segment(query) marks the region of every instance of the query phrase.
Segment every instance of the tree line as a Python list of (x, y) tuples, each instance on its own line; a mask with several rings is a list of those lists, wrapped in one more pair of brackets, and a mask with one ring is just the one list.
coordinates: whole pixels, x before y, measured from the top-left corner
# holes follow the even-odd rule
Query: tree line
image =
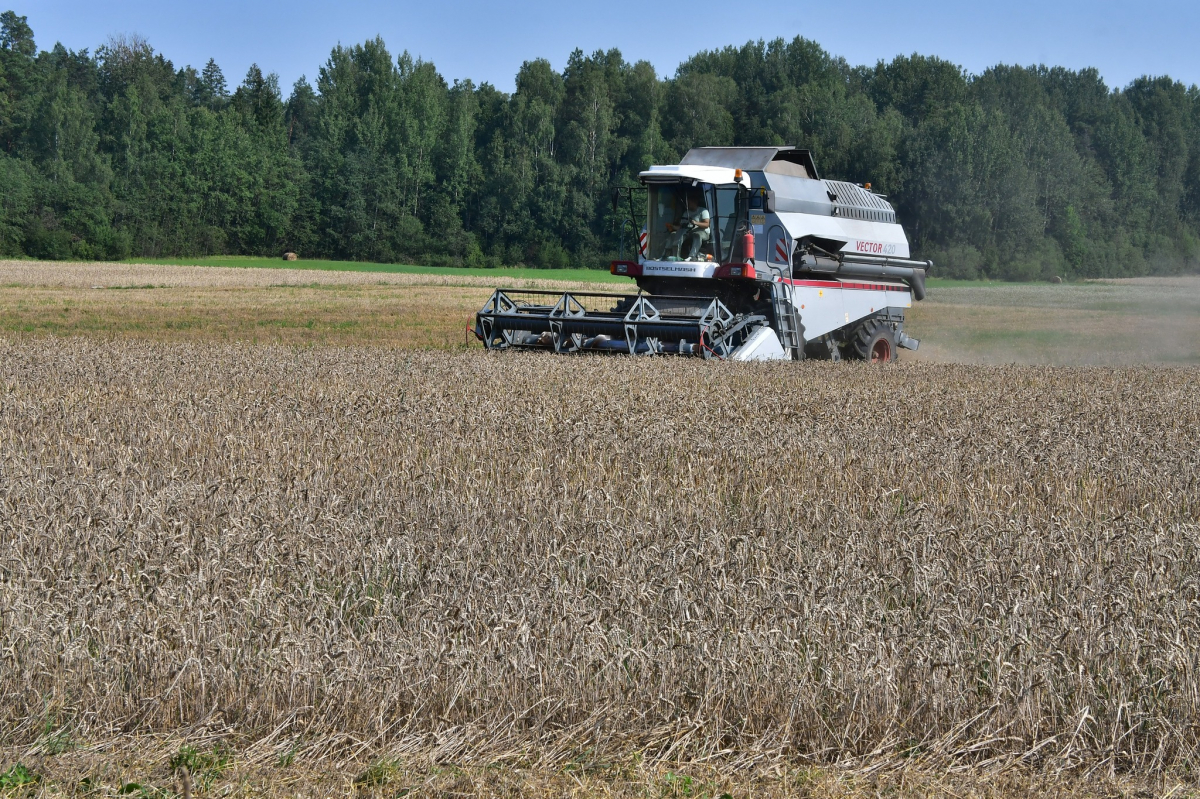
[(940, 58), (916, 55), (855, 67), (801, 37), (700, 52), (663, 79), (648, 62), (628, 63), (617, 50), (572, 54), (561, 73), (541, 58), (521, 65), (512, 94), (466, 80), (447, 83), (432, 63), (389, 52), (381, 38), (333, 50), (312, 83), (301, 77), (285, 96), (276, 77), (255, 66), (232, 88), (217, 64), (179, 68), (138, 37), (114, 37), (94, 51), (39, 50), (26, 19), (10, 11), (0, 15), (0, 255), (52, 259), (111, 259), (222, 254), (275, 255), (293, 249), (305, 257), (444, 265), (603, 266), (632, 235), (608, 200), (612, 187), (632, 184), (647, 164), (676, 162), (691, 146), (793, 144), (812, 149), (822, 175), (871, 184), (893, 202), (918, 256), (936, 259), (939, 275), (1012, 279), (1138, 275), (1200, 269), (1200, 90), (1166, 77), (1143, 77), (1120, 89), (1109, 89), (1094, 69), (997, 66), (975, 76)]

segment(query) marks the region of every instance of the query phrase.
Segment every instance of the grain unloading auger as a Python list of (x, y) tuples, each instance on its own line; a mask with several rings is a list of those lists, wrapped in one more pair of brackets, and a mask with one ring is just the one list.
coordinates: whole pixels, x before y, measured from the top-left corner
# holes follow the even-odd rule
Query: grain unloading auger
[[(560, 353), (589, 352), (690, 355), (752, 360), (852, 357), (872, 361), (894, 361), (898, 346), (915, 350), (919, 343), (903, 331), (904, 310), (925, 297), (925, 277), (931, 262), (910, 260), (908, 241), (888, 201), (865, 186), (819, 178), (809, 151), (787, 147), (713, 147), (692, 149), (678, 166), (654, 166), (639, 175), (641, 186), (613, 193), (614, 210), (625, 196), (632, 216), (643, 221), (636, 260), (613, 261), (610, 272), (636, 280), (638, 294), (497, 289), (476, 317), (475, 333), (488, 349), (549, 349)], [(635, 212), (635, 194), (645, 191), (645, 215)]]

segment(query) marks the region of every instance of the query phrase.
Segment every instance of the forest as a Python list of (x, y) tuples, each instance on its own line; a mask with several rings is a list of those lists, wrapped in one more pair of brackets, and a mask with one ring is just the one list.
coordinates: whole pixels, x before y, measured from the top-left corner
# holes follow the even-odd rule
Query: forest
[(938, 57), (915, 54), (855, 67), (808, 39), (761, 41), (696, 54), (664, 78), (647, 62), (628, 63), (618, 50), (573, 53), (561, 72), (536, 57), (521, 65), (512, 94), (469, 80), (445, 81), (433, 63), (390, 52), (381, 38), (333, 50), (312, 81), (302, 78), (287, 90), (256, 64), (235, 87), (216, 63), (179, 67), (138, 36), (111, 37), (95, 50), (39, 49), (27, 19), (10, 10), (0, 15), (0, 256), (63, 260), (98, 260), (227, 254), (277, 256), (289, 249), (311, 258), (469, 266), (604, 267), (630, 233), (609, 201), (612, 187), (631, 185), (649, 163), (673, 163), (692, 146), (790, 144), (811, 148), (822, 176), (872, 184), (894, 204), (918, 257), (934, 259), (938, 276), (1021, 280), (1166, 274), (1200, 270), (1200, 89), (1163, 76), (1139, 78), (1124, 88), (1109, 88), (1096, 70), (999, 65), (976, 75)]

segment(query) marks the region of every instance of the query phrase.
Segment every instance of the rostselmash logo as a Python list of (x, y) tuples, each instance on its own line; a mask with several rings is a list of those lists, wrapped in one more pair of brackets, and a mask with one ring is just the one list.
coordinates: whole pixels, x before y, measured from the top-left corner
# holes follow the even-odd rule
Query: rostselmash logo
[(648, 264), (644, 268), (644, 274), (678, 274), (703, 275), (707, 267), (702, 265)]
[(864, 253), (886, 255), (894, 255), (897, 247), (893, 244), (882, 244), (873, 242), (855, 241), (855, 247), (856, 251)]

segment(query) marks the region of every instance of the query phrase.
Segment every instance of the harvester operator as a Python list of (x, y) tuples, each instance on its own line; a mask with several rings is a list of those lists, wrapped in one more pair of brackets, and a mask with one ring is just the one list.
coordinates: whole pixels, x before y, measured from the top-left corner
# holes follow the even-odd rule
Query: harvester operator
[(678, 226), (666, 222), (666, 228), (672, 235), (670, 239), (678, 259), (684, 241), (688, 242), (688, 252), (684, 260), (700, 259), (700, 248), (711, 239), (711, 216), (709, 211), (699, 200), (696, 194), (689, 192), (686, 197), (687, 210)]

